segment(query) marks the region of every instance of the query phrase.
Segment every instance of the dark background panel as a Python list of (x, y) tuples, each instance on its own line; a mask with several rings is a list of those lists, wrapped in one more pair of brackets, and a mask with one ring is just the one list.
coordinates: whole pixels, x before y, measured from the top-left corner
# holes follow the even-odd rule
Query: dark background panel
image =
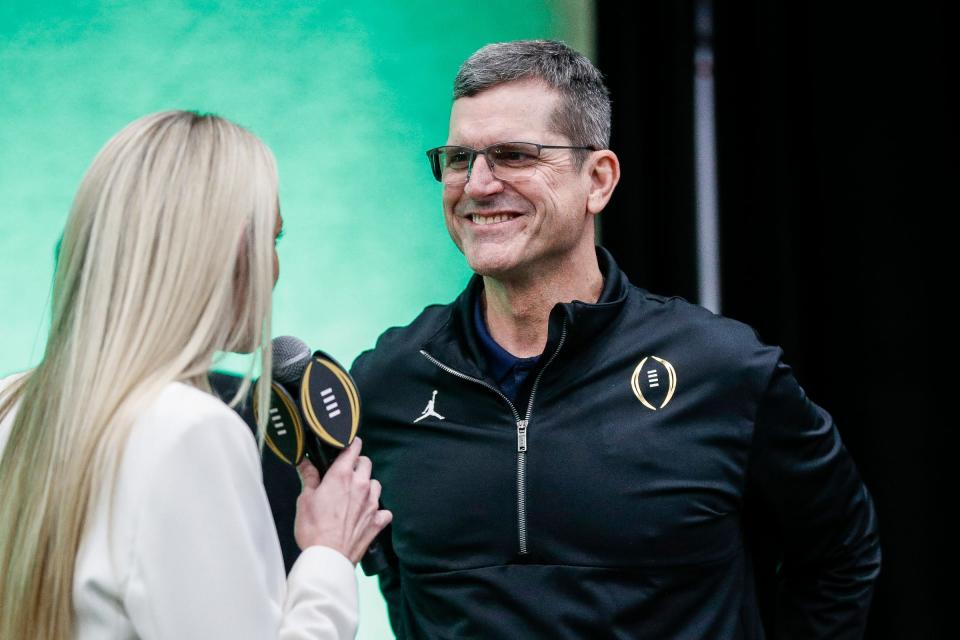
[[(714, 3), (714, 41), (723, 314), (751, 323), (766, 342), (780, 344), (811, 397), (831, 412), (876, 501), (885, 560), (871, 615), (867, 638), (939, 638), (944, 618), (946, 477), (948, 425), (940, 409), (936, 371), (947, 342), (931, 321), (945, 313), (953, 288), (945, 286), (946, 218), (956, 215), (949, 188), (956, 180), (956, 105), (947, 99), (946, 84), (957, 72), (948, 64), (946, 29), (951, 22), (944, 5), (932, 3), (772, 3), (758, 0)], [(658, 293), (678, 294), (696, 301), (692, 134), (692, 2), (639, 3), (630, 17), (612, 3), (598, 3), (598, 62), (609, 80), (614, 102), (614, 149), (623, 160), (624, 177), (610, 208), (601, 218), (603, 238), (634, 281)], [(758, 571), (763, 587), (771, 587), (770, 549), (764, 549)]]
[(598, 2), (596, 59), (610, 89), (613, 108), (611, 146), (621, 161), (622, 179), (600, 219), (602, 244), (610, 250), (620, 265), (629, 266), (628, 273), (644, 275), (632, 280), (657, 293), (696, 300), (697, 292), (695, 245), (689, 242), (695, 230), (692, 117), (693, 14), (690, 2), (658, 2), (642, 3)]

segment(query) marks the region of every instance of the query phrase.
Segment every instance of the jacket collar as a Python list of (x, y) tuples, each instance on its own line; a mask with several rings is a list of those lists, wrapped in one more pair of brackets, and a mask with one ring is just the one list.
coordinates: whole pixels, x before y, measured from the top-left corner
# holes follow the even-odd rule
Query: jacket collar
[[(540, 366), (550, 359), (563, 338), (563, 354), (576, 353), (587, 343), (594, 341), (613, 323), (625, 304), (629, 282), (608, 251), (598, 246), (596, 250), (600, 270), (605, 280), (599, 299), (595, 304), (577, 301), (556, 304), (550, 313), (547, 343)], [(465, 289), (450, 306), (450, 315), (439, 331), (422, 346), (422, 350), (449, 367), (471, 377), (493, 383), (486, 373), (489, 369), (486, 354), (477, 332), (473, 317), (476, 300), (483, 290), (483, 278), (474, 274)]]

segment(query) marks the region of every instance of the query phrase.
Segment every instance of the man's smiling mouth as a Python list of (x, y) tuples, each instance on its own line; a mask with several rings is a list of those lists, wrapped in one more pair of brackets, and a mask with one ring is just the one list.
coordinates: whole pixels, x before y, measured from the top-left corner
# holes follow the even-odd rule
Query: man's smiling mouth
[(495, 214), (472, 214), (468, 216), (472, 222), (478, 225), (487, 225), (505, 222), (517, 218), (521, 214), (511, 213), (499, 213)]

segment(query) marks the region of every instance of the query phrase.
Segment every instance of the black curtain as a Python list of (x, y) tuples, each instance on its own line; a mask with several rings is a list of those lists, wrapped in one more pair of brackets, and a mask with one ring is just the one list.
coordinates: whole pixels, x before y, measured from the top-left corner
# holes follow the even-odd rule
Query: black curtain
[(691, 29), (693, 15), (690, 3), (661, 1), (639, 3), (597, 2), (597, 61), (610, 89), (613, 108), (611, 146), (621, 161), (622, 178), (600, 220), (601, 241), (635, 282), (659, 294), (682, 296), (695, 302), (697, 295), (696, 246), (688, 241), (693, 237), (695, 220), (692, 116), (693, 35)]
[[(958, 212), (948, 195), (948, 180), (956, 185), (955, 136), (957, 111), (947, 99), (946, 84), (958, 75), (947, 63), (946, 5), (923, 3), (773, 3), (760, 0), (716, 1), (713, 6), (723, 314), (751, 323), (766, 342), (782, 345), (808, 395), (831, 412), (877, 503), (884, 557), (867, 638), (933, 638), (943, 632), (945, 540), (947, 423), (940, 410), (934, 351), (944, 351), (944, 332), (935, 332), (933, 300), (947, 300), (953, 290), (942, 284), (946, 221)], [(634, 281), (658, 293), (679, 294), (696, 301), (692, 139), (693, 3), (664, 1), (633, 4), (629, 16), (621, 3), (597, 2), (598, 64), (609, 80), (615, 109), (613, 147), (623, 161), (623, 181), (608, 212), (601, 216), (602, 238)], [(760, 573), (766, 587), (773, 575)]]

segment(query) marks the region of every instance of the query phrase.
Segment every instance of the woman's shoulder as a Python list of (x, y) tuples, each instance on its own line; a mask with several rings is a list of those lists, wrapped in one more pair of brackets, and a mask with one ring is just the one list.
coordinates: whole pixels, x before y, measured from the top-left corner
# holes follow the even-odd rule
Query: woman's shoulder
[(142, 415), (170, 420), (180, 423), (190, 424), (208, 421), (212, 419), (240, 419), (234, 411), (217, 397), (200, 389), (181, 382), (171, 382), (165, 386), (152, 402), (148, 404)]
[(149, 449), (152, 456), (184, 446), (240, 446), (246, 449), (254, 440), (250, 430), (237, 413), (218, 398), (204, 391), (180, 382), (174, 382), (165, 386), (157, 396), (140, 411), (135, 420), (130, 443), (133, 449)]

